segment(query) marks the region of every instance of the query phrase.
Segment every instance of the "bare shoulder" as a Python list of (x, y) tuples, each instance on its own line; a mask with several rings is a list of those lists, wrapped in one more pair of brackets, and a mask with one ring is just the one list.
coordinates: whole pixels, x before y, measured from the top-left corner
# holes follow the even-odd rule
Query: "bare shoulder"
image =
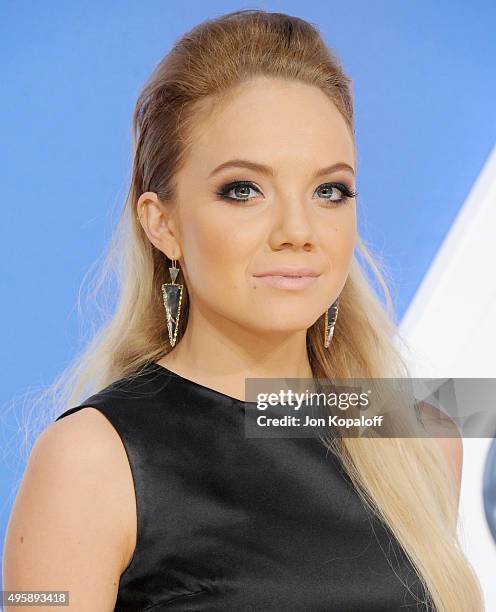
[(7, 529), (3, 561), (4, 589), (13, 590), (47, 589), (70, 590), (72, 603), (80, 610), (114, 609), (120, 575), (127, 565), (133, 553), (136, 534), (136, 517), (133, 481), (126, 453), (118, 433), (102, 413), (95, 408), (87, 407), (50, 424), (38, 437), (33, 447), (17, 493)]
[(420, 402), (418, 406), (422, 421), (428, 430), (433, 436), (437, 434), (436, 440), (443, 441), (441, 444), (444, 448), (449, 448), (454, 453), (462, 452), (463, 447), (461, 433), (456, 423), (448, 414), (436, 407), (426, 402)]
[(426, 402), (421, 402), (419, 406), (422, 420), (433, 436), (433, 440), (437, 443), (448, 463), (452, 471), (456, 488), (457, 500), (459, 498), (461, 483), (463, 463), (463, 440), (459, 428), (453, 419), (443, 411), (432, 405)]

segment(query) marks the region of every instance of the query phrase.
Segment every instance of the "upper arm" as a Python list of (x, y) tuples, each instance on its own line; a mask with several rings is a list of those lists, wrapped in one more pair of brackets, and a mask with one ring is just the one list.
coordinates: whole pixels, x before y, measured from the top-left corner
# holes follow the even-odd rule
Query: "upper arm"
[(5, 542), (3, 564), (4, 590), (69, 590), (69, 609), (86, 610), (113, 610), (121, 574), (128, 562), (133, 549), (134, 491), (130, 469), (122, 443), (116, 431), (103, 415), (94, 408), (85, 408), (49, 425), (35, 441), (10, 516)]
[(458, 508), (460, 495), (463, 461), (463, 441), (459, 434), (452, 437), (435, 438), (435, 439), (439, 446), (451, 469), (454, 481), (456, 503)]
[(422, 421), (428, 426), (428, 430), (433, 434), (437, 431), (442, 435), (433, 438), (438, 445), (449, 466), (453, 481), (457, 506), (459, 505), (463, 463), (463, 441), (456, 423), (447, 415), (442, 411), (431, 405), (425, 402), (421, 402), (420, 407), (422, 414)]

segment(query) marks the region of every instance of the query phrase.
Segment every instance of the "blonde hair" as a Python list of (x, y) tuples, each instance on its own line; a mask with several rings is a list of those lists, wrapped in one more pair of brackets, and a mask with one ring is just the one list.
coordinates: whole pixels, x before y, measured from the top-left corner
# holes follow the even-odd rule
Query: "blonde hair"
[[(137, 100), (133, 118), (133, 170), (128, 194), (95, 289), (99, 289), (115, 273), (120, 291), (115, 313), (105, 322), (73, 364), (62, 373), (48, 391), (54, 416), (114, 381), (132, 373), (150, 361), (157, 361), (171, 349), (164, 320), (161, 286), (171, 262), (151, 244), (137, 219), (136, 206), (139, 196), (146, 191), (156, 192), (163, 202), (173, 202), (176, 190), (174, 179), (190, 148), (192, 129), (233, 92), (234, 87), (254, 76), (293, 79), (320, 88), (338, 108), (354, 136), (351, 82), (315, 26), (299, 18), (283, 14), (246, 9), (203, 22), (181, 37), (153, 72)], [(457, 539), (457, 511), (449, 469), (435, 441), (428, 438), (367, 438), (339, 437), (328, 446), (338, 456), (361, 498), (389, 527), (416, 568), (431, 601), (427, 602), (439, 612), (483, 610), (478, 581)], [(393, 318), (392, 301), (384, 277), (363, 241), (358, 238), (358, 248), (382, 288), (386, 302), (386, 309), (373, 291), (355, 255), (340, 300), (339, 316), (330, 350), (323, 348), (324, 317), (320, 317), (307, 331), (308, 354), (315, 377), (331, 378), (378, 377), (408, 377), (408, 368), (396, 344), (400, 337)], [(187, 325), (189, 307), (188, 294), (185, 286), (178, 341)]]

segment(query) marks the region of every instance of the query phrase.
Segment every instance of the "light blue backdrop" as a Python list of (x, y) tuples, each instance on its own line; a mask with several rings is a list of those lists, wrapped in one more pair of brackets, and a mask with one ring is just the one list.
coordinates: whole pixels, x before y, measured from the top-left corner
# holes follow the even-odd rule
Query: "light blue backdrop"
[(360, 233), (391, 267), (398, 318), (402, 316), (496, 140), (495, 22), (496, 4), (492, 1), (344, 1), (267, 2), (263, 3), (138, 1), (33, 2), (5, 0), (0, 5), (0, 54), (2, 85), (0, 112), (2, 142), (0, 170), (2, 199), (0, 231), (2, 299), (0, 303), (2, 385), (0, 390), (2, 443), (0, 529), (1, 541), (12, 502), (8, 494), (19, 473), (12, 454), (16, 424), (11, 402), (24, 391), (49, 383), (80, 348), (76, 301), (84, 274), (99, 257), (108, 238), (125, 193), (130, 166), (130, 123), (133, 104), (143, 82), (177, 37), (203, 19), (241, 8), (258, 8), (295, 14), (318, 25), (329, 45), (336, 50), (354, 83), (359, 162), (358, 203)]

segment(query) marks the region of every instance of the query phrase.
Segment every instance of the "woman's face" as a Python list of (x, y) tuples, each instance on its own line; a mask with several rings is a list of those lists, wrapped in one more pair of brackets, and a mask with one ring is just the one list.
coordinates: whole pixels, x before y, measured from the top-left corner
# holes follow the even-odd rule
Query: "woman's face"
[[(356, 239), (356, 214), (354, 197), (347, 199), (343, 190), (355, 190), (355, 154), (353, 140), (344, 120), (337, 109), (319, 89), (302, 83), (257, 77), (239, 87), (234, 96), (216, 109), (212, 117), (195, 128), (193, 144), (185, 164), (177, 176), (178, 191), (173, 224), (183, 271), (191, 298), (191, 306), (218, 320), (226, 319), (258, 333), (287, 332), (308, 329), (325, 311), (341, 292), (348, 274)], [(268, 282), (257, 275), (282, 267), (313, 269), (319, 275), (298, 288), (287, 288)], [(338, 164), (335, 169), (321, 170)]]

